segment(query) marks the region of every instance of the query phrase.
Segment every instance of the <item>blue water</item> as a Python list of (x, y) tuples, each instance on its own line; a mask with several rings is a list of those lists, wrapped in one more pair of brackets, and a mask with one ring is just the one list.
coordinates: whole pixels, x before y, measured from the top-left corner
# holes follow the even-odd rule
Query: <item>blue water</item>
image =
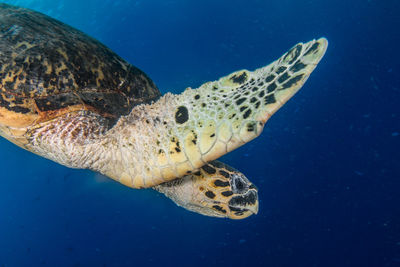
[(150, 190), (132, 190), (91, 171), (69, 169), (22, 150), (4, 139), (0, 139), (0, 266), (308, 266), (400, 266), (400, 137), (399, 20), (400, 2), (395, 0), (349, 0), (345, 1), (287, 0), (239, 0), (222, 1), (156, 0), (116, 1), (80, 0), (56, 1), (14, 0), (5, 2), (35, 9), (69, 24), (97, 38), (123, 57), (149, 74), (163, 92), (180, 92), (189, 86), (194, 87), (242, 68), (251, 70), (269, 63), (277, 58), (297, 42), (325, 36), (330, 41), (327, 53), (302, 90), (271, 118), (261, 137), (225, 156), (222, 160), (244, 172), (259, 188), (260, 214), (241, 221), (205, 217), (183, 210), (158, 193)]

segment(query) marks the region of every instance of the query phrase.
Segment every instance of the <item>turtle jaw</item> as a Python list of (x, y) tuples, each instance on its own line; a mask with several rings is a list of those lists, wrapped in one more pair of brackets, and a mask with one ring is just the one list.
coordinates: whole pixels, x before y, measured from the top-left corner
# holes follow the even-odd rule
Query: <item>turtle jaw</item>
[(248, 206), (241, 207), (237, 207), (229, 206), (229, 210), (231, 211), (228, 216), (228, 218), (236, 220), (243, 219), (244, 219), (254, 214), (255, 216), (258, 212), (258, 199), (252, 206), (246, 205)]

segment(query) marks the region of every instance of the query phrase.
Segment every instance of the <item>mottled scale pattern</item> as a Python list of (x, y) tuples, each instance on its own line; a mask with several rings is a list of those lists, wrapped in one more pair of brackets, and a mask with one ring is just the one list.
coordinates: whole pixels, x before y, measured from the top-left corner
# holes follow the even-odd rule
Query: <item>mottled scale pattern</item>
[[(68, 113), (49, 121), (43, 122), (29, 128), (25, 135), (29, 142), (25, 148), (44, 157), (72, 168), (87, 168), (92, 169), (96, 166), (95, 162), (101, 159), (105, 155), (105, 151), (110, 144), (106, 139), (102, 140), (109, 128), (109, 121), (98, 114), (90, 111), (78, 111)], [(111, 155), (107, 155), (110, 161), (116, 156)], [(112, 150), (114, 153), (119, 150)], [(103, 145), (106, 141), (107, 145)]]
[(105, 173), (125, 184), (136, 188), (149, 187), (180, 177), (227, 153), (251, 140), (260, 134), (267, 120), (291, 97), (299, 90), (324, 54), (327, 46), (327, 40), (322, 38), (303, 44), (298, 44), (276, 61), (265, 67), (256, 70), (252, 72), (244, 70), (233, 73), (214, 82), (209, 82), (196, 89), (189, 88), (179, 95), (166, 94), (160, 100), (153, 104), (146, 104), (135, 107), (129, 115), (121, 118), (107, 136), (114, 138), (119, 145), (122, 162), (110, 166), (105, 162), (97, 165), (103, 167), (95, 170)]
[[(0, 3), (0, 113), (5, 115), (0, 117), (0, 124), (21, 127), (26, 127), (38, 122), (46, 121), (68, 111), (70, 106), (80, 110), (92, 110), (104, 116), (113, 123), (122, 115), (128, 115), (134, 105), (150, 102), (159, 98), (161, 94), (154, 84), (142, 71), (128, 63), (98, 41), (75, 29), (59, 21), (37, 12)], [(18, 122), (7, 119), (13, 116), (20, 118)]]
[[(102, 173), (128, 186), (136, 188), (151, 187), (184, 176), (258, 136), (261, 132), (267, 120), (291, 97), (299, 90), (324, 54), (327, 46), (327, 40), (323, 38), (303, 44), (301, 42), (276, 61), (267, 66), (251, 72), (244, 70), (233, 73), (214, 82), (209, 82), (196, 89), (189, 88), (179, 95), (167, 93), (155, 103), (136, 105), (129, 114), (121, 117), (110, 130), (106, 118), (92, 111), (74, 112), (73, 119), (83, 127), (108, 129), (89, 136), (69, 134), (70, 138), (63, 137), (68, 114), (29, 129), (29, 150), (68, 166), (80, 168), (88, 168)], [(76, 129), (78, 133), (86, 130)]]

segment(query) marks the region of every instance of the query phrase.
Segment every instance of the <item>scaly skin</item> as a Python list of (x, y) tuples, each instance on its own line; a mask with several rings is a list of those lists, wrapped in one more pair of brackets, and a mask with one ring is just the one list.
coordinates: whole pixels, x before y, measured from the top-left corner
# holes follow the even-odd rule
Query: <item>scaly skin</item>
[(197, 89), (188, 89), (179, 95), (167, 94), (154, 103), (135, 106), (129, 115), (121, 117), (114, 127), (106, 131), (104, 119), (99, 115), (89, 111), (73, 112), (36, 126), (29, 130), (26, 136), (30, 140), (29, 149), (38, 154), (70, 167), (91, 169), (102, 173), (128, 186), (135, 188), (151, 187), (182, 177), (253, 139), (260, 134), (267, 120), (290, 98), (299, 90), (324, 54), (327, 46), (327, 40), (323, 38), (303, 44), (298, 44), (276, 61), (267, 66), (251, 72), (245, 70), (236, 72), (213, 82), (206, 83)]
[[(276, 61), (267, 66), (252, 72), (244, 70), (233, 73), (214, 82), (209, 82), (196, 89), (189, 88), (179, 95), (167, 94), (156, 102), (134, 107), (129, 115), (121, 117), (113, 127), (108, 130), (106, 118), (90, 110), (71, 112), (28, 128), (23, 136), (29, 143), (24, 147), (33, 152), (67, 166), (75, 168), (86, 168), (100, 172), (128, 186), (135, 188), (151, 187), (163, 193), (177, 204), (187, 209), (204, 215), (240, 219), (256, 213), (258, 209), (257, 189), (240, 173), (223, 164), (212, 161), (255, 138), (261, 133), (266, 122), (279, 108), (299, 90), (325, 53), (327, 45), (326, 39), (322, 38), (303, 44), (298, 44)], [(240, 181), (246, 190), (238, 191), (234, 181)], [(218, 179), (224, 186), (220, 188), (214, 183)], [(215, 173), (206, 172), (210, 167), (214, 169)], [(4, 137), (12, 136), (3, 130)], [(224, 177), (221, 170), (230, 175)], [(8, 127), (7, 131), (14, 130)]]

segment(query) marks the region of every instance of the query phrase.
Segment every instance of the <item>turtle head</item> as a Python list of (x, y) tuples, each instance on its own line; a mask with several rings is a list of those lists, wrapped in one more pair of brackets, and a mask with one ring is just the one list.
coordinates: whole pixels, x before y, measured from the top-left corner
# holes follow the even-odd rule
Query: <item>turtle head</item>
[(229, 178), (230, 182), (230, 188), (233, 194), (231, 198), (228, 203), (228, 208), (230, 212), (228, 217), (234, 219), (240, 219), (245, 218), (253, 214), (258, 214), (258, 191), (255, 185), (250, 182), (242, 173), (238, 172), (233, 172)]
[(197, 181), (200, 192), (203, 192), (207, 199), (203, 199), (200, 203), (206, 203), (205, 207), (212, 210), (212, 216), (223, 217), (227, 217), (233, 219), (242, 219), (258, 213), (258, 191), (255, 185), (247, 179), (245, 175), (237, 170), (225, 164), (218, 161), (212, 161), (201, 168), (202, 177)]
[(174, 181), (165, 183), (154, 188), (163, 193), (174, 201), (178, 205), (195, 212), (208, 216), (235, 219), (243, 219), (258, 212), (258, 189), (240, 172), (227, 165), (217, 161), (212, 161), (197, 171)]

